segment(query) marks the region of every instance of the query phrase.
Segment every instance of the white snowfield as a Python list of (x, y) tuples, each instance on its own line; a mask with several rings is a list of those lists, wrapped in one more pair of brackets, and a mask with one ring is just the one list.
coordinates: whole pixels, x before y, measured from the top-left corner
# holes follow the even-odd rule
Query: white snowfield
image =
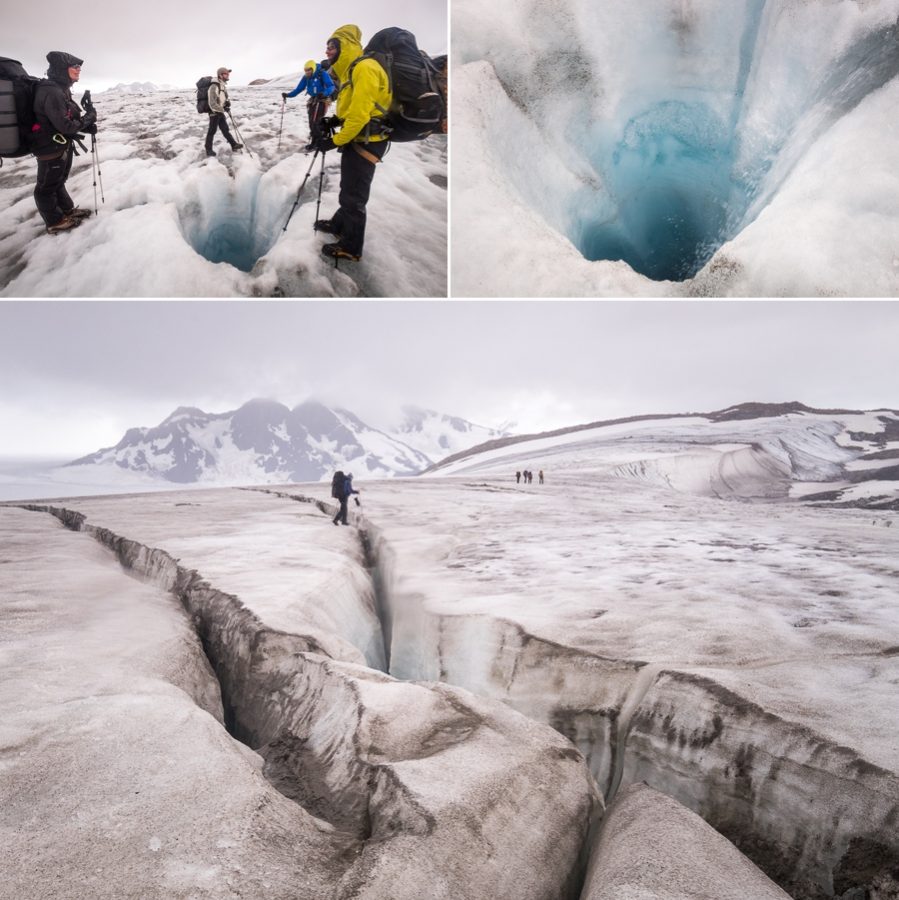
[[(282, 230), (313, 157), (301, 152), (309, 138), (304, 94), (286, 102), (280, 149), (278, 143), (282, 107), (281, 92), (291, 90), (299, 79), (290, 77), (264, 85), (231, 88), (232, 114), (247, 147), (254, 152), (232, 153), (220, 133), (214, 143), (216, 159), (206, 159), (204, 148), (208, 117), (196, 112), (195, 91), (176, 90), (139, 94), (98, 94), (95, 99), (99, 123), (98, 148), (105, 203), (99, 202), (99, 214), (71, 233), (47, 236), (32, 197), (37, 168), (34, 159), (5, 160), (0, 175), (0, 296), (17, 297), (418, 297), (447, 296), (447, 139), (436, 135), (422, 142), (392, 145), (372, 184), (363, 261), (335, 266), (319, 254), (321, 245), (333, 237), (313, 232), (321, 168), (319, 156), (286, 233)], [(95, 208), (91, 154), (76, 157), (67, 188), (79, 207)], [(336, 213), (340, 176), (340, 154), (326, 154), (320, 218)]]
[[(899, 415), (887, 410), (858, 415), (804, 412), (748, 418), (693, 416), (617, 423), (473, 453), (424, 478), (363, 482), (351, 528), (333, 526), (324, 484), (64, 500), (30, 510), (1, 505), (3, 621), (17, 624), (5, 644), (0, 706), (4, 728), (2, 824), (18, 868), (48, 896), (229, 896), (267, 884), (266, 896), (400, 898), (748, 898), (852, 896), (895, 897), (899, 806), (897, 493), (870, 497), (871, 508), (791, 496), (791, 484), (840, 485), (848, 464), (894, 440)], [(146, 761), (137, 722), (112, 715), (102, 685), (119, 684), (122, 668), (139, 673), (157, 714), (172, 719), (165, 698), (176, 697), (204, 735), (157, 730), (169, 767)], [(231, 793), (200, 798), (216, 809), (212, 834), (206, 817), (176, 818), (162, 837), (155, 824), (176, 796), (188, 807), (196, 791), (191, 766), (222, 773)], [(119, 759), (108, 783), (67, 718), (71, 694), (92, 699), (81, 719)], [(112, 827), (128, 777), (125, 758), (155, 781), (131, 806), (130, 843), (117, 845)], [(60, 793), (82, 798), (82, 831), (57, 814), (39, 775), (51, 764)], [(103, 865), (104, 879), (82, 895), (77, 873)], [(241, 823), (243, 843), (228, 844), (241, 803), (258, 811)], [(613, 805), (595, 841), (587, 830), (602, 814), (601, 792)], [(143, 585), (128, 579), (88, 535), (108, 548)], [(3, 875), (0, 896), (21, 897), (21, 883)], [(47, 634), (58, 633), (64, 656), (46, 652)], [(33, 785), (26, 799), (6, 797), (22, 783)], [(55, 871), (74, 872), (54, 895)], [(534, 471), (533, 485), (515, 483), (521, 469)], [(125, 686), (114, 697), (130, 704), (136, 688)], [(89, 641), (72, 640), (74, 629), (92, 627)], [(727, 837), (778, 885), (740, 856)]]
[[(453, 4), (453, 157), (466, 161), (453, 175), (453, 293), (457, 296), (898, 296), (899, 290), (899, 105), (898, 0), (690, 0), (603, 0), (536, 0), (532, 2), (459, 0)], [(676, 278), (659, 260), (670, 252), (689, 269)]]

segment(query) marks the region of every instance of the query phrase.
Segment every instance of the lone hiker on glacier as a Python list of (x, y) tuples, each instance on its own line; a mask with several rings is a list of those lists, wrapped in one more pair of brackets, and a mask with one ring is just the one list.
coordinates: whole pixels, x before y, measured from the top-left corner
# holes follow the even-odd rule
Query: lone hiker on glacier
[(336, 95), (336, 88), (330, 75), (321, 65), (310, 59), (304, 66), (304, 74), (294, 90), (290, 93), (282, 92), (282, 100), (285, 101), (296, 96), (305, 90), (309, 96), (307, 106), (310, 134), (310, 140), (305, 149), (310, 151), (318, 140), (326, 136), (321, 124), (331, 99)]
[[(347, 517), (348, 515), (347, 505), (349, 497), (354, 494), (358, 495), (359, 491), (353, 489), (352, 480), (352, 473), (346, 474), (339, 470), (332, 477), (331, 494), (332, 498), (337, 499), (340, 504), (338, 511), (333, 520), (334, 525), (342, 524), (348, 525)], [(359, 505), (358, 496), (355, 501), (357, 506)]]
[(48, 80), (42, 82), (36, 87), (33, 108), (35, 124), (32, 130), (31, 150), (38, 162), (37, 175), (34, 197), (37, 208), (45, 223), (48, 233), (55, 234), (75, 227), (91, 215), (90, 211), (76, 207), (65, 186), (70, 173), (79, 132), (96, 134), (96, 112), (91, 108), (89, 112), (83, 112), (72, 97), (72, 88), (79, 79), (83, 60), (63, 51), (50, 51), (46, 57), (49, 63)]
[(209, 119), (209, 126), (206, 139), (205, 148), (207, 157), (215, 156), (212, 147), (216, 132), (219, 128), (231, 147), (232, 151), (240, 151), (244, 145), (236, 141), (232, 136), (227, 123), (226, 112), (230, 111), (231, 105), (227, 87), (230, 76), (231, 70), (226, 67), (220, 67), (217, 71), (217, 78), (211, 82), (208, 91)]

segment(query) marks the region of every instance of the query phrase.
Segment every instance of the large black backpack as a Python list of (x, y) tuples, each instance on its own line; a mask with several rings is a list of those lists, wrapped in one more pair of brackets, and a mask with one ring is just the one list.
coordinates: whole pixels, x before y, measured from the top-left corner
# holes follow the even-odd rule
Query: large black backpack
[(447, 99), (445, 69), (442, 74), (437, 63), (418, 48), (415, 36), (410, 32), (397, 27), (390, 27), (377, 32), (364, 48), (363, 55), (350, 66), (348, 80), (351, 85), (353, 68), (363, 59), (375, 59), (388, 74), (393, 101), (389, 110), (384, 110), (382, 133), (386, 133), (393, 141), (408, 141), (421, 140), (436, 132), (444, 131), (447, 115)]
[(28, 155), (31, 151), (32, 129), (35, 123), (34, 108), (35, 89), (43, 80), (28, 75), (20, 62), (9, 58), (0, 57), (0, 158), (16, 158)]
[(197, 92), (196, 98), (197, 112), (201, 114), (210, 112), (208, 100), (208, 94), (209, 88), (215, 79), (211, 76), (204, 76), (198, 80), (196, 84)]
[(342, 471), (338, 470), (335, 473), (332, 479), (331, 490), (331, 497), (340, 500), (344, 498), (346, 486), (346, 476)]

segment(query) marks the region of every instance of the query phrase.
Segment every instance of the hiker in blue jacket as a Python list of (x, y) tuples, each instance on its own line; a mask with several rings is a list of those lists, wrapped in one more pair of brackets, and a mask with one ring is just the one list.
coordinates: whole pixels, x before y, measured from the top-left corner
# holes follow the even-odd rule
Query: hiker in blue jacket
[(323, 69), (321, 65), (309, 59), (304, 66), (304, 75), (294, 90), (290, 93), (282, 92), (282, 99), (286, 100), (296, 96), (305, 90), (309, 96), (307, 103), (310, 133), (310, 140), (305, 149), (310, 150), (317, 139), (325, 136), (321, 127), (321, 122), (324, 117), (331, 98), (336, 92), (335, 84), (328, 72)]

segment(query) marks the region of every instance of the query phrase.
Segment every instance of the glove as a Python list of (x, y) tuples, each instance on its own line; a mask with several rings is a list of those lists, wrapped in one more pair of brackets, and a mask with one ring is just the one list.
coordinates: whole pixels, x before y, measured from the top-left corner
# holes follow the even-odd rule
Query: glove
[(85, 127), (83, 126), (81, 130), (86, 134), (95, 135), (97, 134), (97, 127), (96, 123), (90, 125)]
[(288, 99), (288, 93), (286, 92), (281, 92), (282, 100), (284, 100)]
[(330, 131), (332, 131), (343, 124), (343, 120), (336, 116), (330, 116), (322, 118), (322, 125)]
[(329, 137), (316, 139), (318, 140), (313, 143), (313, 149), (320, 152), (325, 153), (336, 148), (334, 141)]
[(224, 107), (223, 107), (225, 111), (230, 111), (231, 107), (231, 103), (230, 100), (224, 103)]
[(85, 131), (96, 122), (96, 110), (92, 108), (81, 117), (81, 126), (80, 130)]

